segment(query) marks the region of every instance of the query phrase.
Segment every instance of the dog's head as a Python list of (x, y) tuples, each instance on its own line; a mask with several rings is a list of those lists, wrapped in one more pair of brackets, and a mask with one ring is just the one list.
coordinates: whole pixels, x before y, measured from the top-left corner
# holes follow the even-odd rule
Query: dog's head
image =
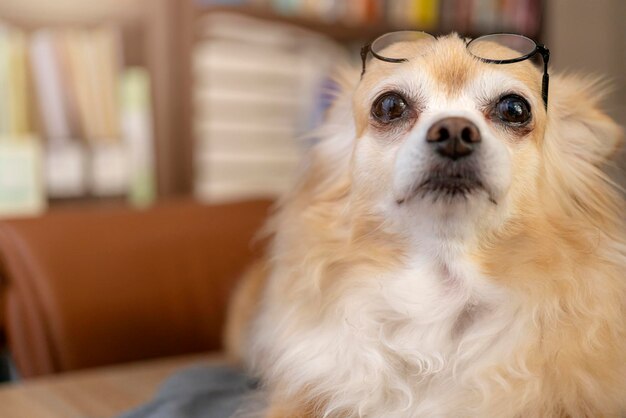
[[(350, 127), (349, 142), (336, 134), (322, 144), (316, 167), (326, 167), (328, 172), (349, 171), (351, 198), (391, 219), (400, 219), (404, 227), (421, 224), (445, 229), (479, 225), (488, 229), (498, 228), (517, 215), (555, 209), (567, 212), (585, 206), (584, 211), (598, 205), (588, 201), (597, 195), (602, 176), (597, 166), (617, 148), (621, 135), (620, 129), (597, 108), (597, 95), (590, 84), (575, 78), (553, 77), (550, 93), (550, 106), (546, 110), (541, 94), (541, 71), (530, 61), (499, 65), (480, 61), (468, 52), (465, 41), (454, 34), (434, 40), (396, 44), (389, 47), (401, 50), (401, 56), (413, 57), (402, 63), (390, 63), (374, 59), (368, 61), (367, 70), (361, 79), (356, 78), (342, 105), (337, 104), (329, 123), (346, 124), (346, 112), (351, 111), (355, 125)], [(323, 159), (333, 159), (336, 166), (324, 163)]]

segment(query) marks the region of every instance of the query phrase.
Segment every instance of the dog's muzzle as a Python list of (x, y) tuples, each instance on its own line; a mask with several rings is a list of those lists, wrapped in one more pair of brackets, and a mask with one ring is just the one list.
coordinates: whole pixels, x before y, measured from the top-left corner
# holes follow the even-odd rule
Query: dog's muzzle
[(426, 130), (425, 141), (428, 154), (422, 167), (416, 174), (416, 178), (404, 194), (396, 200), (400, 204), (413, 197), (421, 197), (432, 196), (436, 201), (442, 198), (450, 198), (440, 200), (446, 202), (459, 197), (466, 199), (473, 193), (486, 192), (490, 201), (495, 202), (489, 187), (484, 181), (484, 161), (485, 150), (481, 150), (482, 142), (481, 132), (477, 125), (468, 118), (458, 116), (442, 118), (434, 123)]

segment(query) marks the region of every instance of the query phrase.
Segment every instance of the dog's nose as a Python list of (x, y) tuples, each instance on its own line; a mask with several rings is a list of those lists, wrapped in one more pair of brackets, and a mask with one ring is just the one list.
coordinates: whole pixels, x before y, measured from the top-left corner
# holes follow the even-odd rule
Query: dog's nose
[(481, 140), (480, 131), (476, 125), (468, 119), (460, 117), (448, 117), (434, 123), (428, 131), (426, 137), (427, 142), (433, 144), (436, 152), (441, 156), (455, 160), (470, 155), (476, 146)]

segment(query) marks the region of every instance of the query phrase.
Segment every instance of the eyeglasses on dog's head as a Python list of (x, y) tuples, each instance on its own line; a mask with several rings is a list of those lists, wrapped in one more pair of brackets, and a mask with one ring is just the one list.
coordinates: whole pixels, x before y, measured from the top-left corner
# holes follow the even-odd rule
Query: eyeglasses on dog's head
[[(549, 84), (548, 63), (550, 54), (548, 48), (523, 35), (508, 33), (497, 33), (483, 36), (467, 41), (466, 46), (469, 53), (483, 62), (495, 64), (510, 64), (520, 62), (532, 58), (540, 53), (543, 61), (542, 97), (547, 110)], [(435, 40), (434, 36), (425, 32), (417, 31), (398, 31), (385, 34), (361, 48), (362, 70), (361, 76), (365, 75), (367, 57), (370, 52), (377, 60), (393, 63), (399, 63), (408, 61), (408, 57), (401, 56), (392, 48), (386, 49), (395, 44), (403, 42), (429, 42)], [(492, 48), (493, 44), (499, 45), (506, 48)]]

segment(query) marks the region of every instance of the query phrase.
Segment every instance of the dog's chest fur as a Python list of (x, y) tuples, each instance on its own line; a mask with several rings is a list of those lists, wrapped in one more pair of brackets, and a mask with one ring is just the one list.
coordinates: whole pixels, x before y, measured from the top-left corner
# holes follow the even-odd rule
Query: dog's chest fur
[[(266, 324), (264, 335), (275, 370), (295, 390), (307, 388), (327, 399), (327, 411), (344, 417), (348, 411), (355, 416), (372, 417), (415, 417), (460, 416), (457, 407), (475, 402), (476, 389), (486, 368), (497, 364), (512, 351), (516, 339), (524, 325), (516, 315), (515, 305), (507, 294), (482, 278), (471, 263), (458, 253), (452, 257), (416, 256), (406, 268), (392, 272), (364, 274), (360, 272), (353, 277), (344, 277), (346, 285), (323, 317), (302, 318), (297, 305), (288, 311), (270, 310), (261, 322)], [(294, 334), (293, 329), (303, 330)]]

